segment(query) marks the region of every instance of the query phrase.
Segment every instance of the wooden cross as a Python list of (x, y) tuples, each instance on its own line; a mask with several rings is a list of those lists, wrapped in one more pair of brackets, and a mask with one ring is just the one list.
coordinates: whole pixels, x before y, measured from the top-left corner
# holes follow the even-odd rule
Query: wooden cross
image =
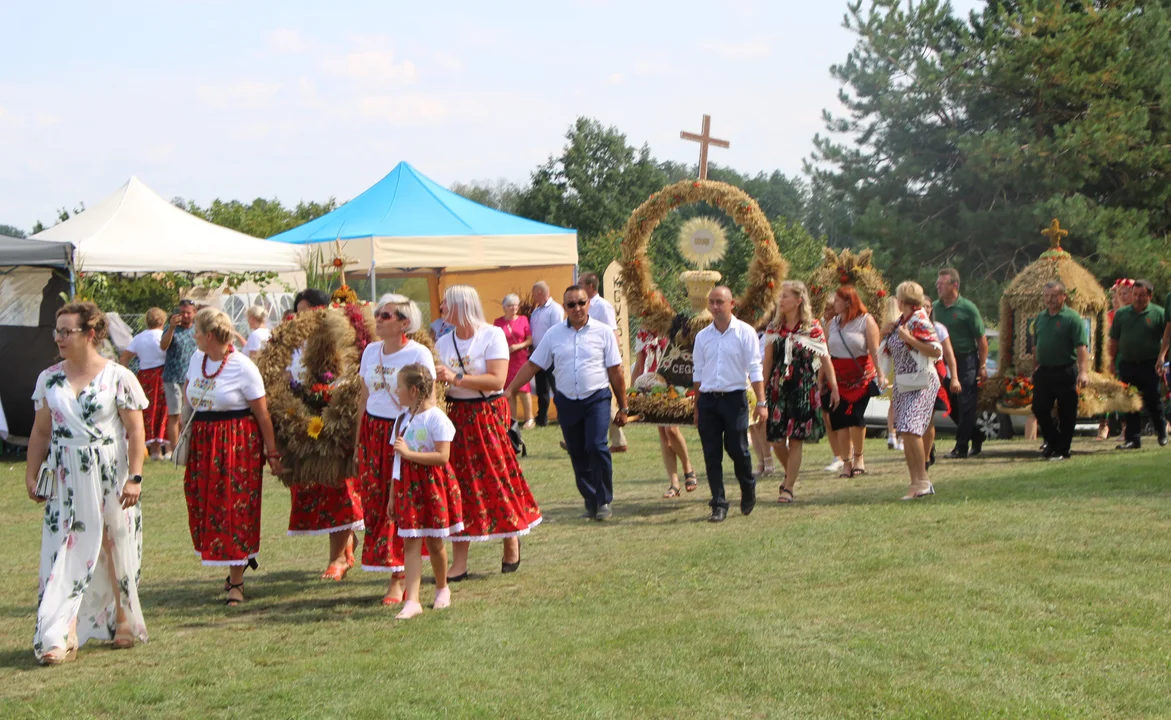
[(710, 115), (703, 116), (701, 135), (682, 131), (680, 137), (683, 139), (700, 143), (699, 180), (707, 180), (708, 160), (708, 151), (709, 145), (722, 148), (730, 148), (730, 142), (713, 138), (710, 134)]
[(1049, 239), (1051, 245), (1051, 249), (1056, 250), (1061, 250), (1061, 239), (1068, 236), (1069, 232), (1061, 227), (1058, 219), (1053, 218), (1049, 227), (1040, 233), (1044, 235)]

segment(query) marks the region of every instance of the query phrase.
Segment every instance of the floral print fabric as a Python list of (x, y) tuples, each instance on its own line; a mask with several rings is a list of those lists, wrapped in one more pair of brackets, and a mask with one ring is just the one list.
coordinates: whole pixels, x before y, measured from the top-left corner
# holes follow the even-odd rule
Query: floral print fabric
[(256, 420), (249, 411), (239, 416), (227, 419), (201, 420), (197, 414), (193, 422), (184, 486), (188, 509), (190, 531), (194, 548), (204, 565), (242, 565), (259, 552), (260, 536), (262, 479), (264, 464), (263, 443)]
[(766, 339), (771, 339), (773, 344), (773, 366), (771, 376), (767, 378), (766, 395), (768, 410), (766, 436), (769, 442), (778, 442), (786, 439), (817, 442), (826, 432), (817, 380), (820, 359), (815, 351), (799, 340), (796, 336), (803, 336), (816, 343), (825, 343), (825, 335), (817, 320), (807, 329), (772, 326), (766, 331)]
[(82, 391), (75, 396), (60, 363), (40, 373), (32, 396), (37, 410), (48, 408), (51, 418), (51, 439), (47, 461), (57, 480), (55, 496), (46, 501), (42, 531), (37, 618), (33, 649), (38, 659), (51, 648), (65, 648), (69, 628), (76, 620), (79, 645), (91, 639), (113, 640), (116, 623), (116, 601), (120, 601), (135, 639), (145, 643), (148, 639), (137, 592), (141, 576), (142, 520), (140, 504), (123, 510), (119, 498), (128, 477), (128, 442), (118, 409), (144, 410), (148, 402), (133, 372), (110, 361)]

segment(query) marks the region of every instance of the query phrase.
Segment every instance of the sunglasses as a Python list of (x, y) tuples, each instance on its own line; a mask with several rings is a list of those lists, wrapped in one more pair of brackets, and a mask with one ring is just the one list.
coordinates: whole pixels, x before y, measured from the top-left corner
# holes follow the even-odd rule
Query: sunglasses
[(376, 317), (382, 320), (391, 320), (397, 317), (401, 320), (407, 320), (407, 318), (401, 311), (389, 312), (379, 312)]
[(566, 308), (572, 309), (586, 306), (588, 303), (588, 301), (579, 301), (575, 302), (566, 302), (565, 305)]

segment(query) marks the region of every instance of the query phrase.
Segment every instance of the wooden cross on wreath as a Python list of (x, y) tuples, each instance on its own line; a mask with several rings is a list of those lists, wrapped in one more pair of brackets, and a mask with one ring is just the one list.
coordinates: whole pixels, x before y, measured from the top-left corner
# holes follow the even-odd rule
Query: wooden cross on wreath
[(1051, 246), (1051, 250), (1061, 250), (1061, 241), (1064, 237), (1068, 236), (1069, 232), (1061, 227), (1058, 219), (1053, 218), (1049, 227), (1040, 232), (1048, 238)]
[(682, 131), (680, 137), (685, 140), (694, 141), (700, 143), (699, 180), (706, 180), (708, 168), (708, 153), (709, 145), (722, 148), (730, 148), (730, 142), (713, 138), (710, 133), (710, 115), (703, 115), (701, 135)]

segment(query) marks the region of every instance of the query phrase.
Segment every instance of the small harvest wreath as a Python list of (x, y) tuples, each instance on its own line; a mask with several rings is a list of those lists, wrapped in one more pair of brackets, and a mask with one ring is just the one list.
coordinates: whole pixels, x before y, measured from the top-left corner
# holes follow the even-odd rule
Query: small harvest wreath
[[(360, 354), (354, 328), (345, 312), (338, 308), (324, 308), (302, 313), (276, 327), (257, 364), (265, 384), (268, 404), (286, 473), (281, 477), (284, 484), (300, 486), (314, 484), (337, 486), (354, 472), (353, 463), (359, 393), (362, 381), (358, 374)], [(304, 348), (302, 361), (306, 369), (303, 377), (290, 380), (287, 369), (297, 348)]]
[[(729, 184), (708, 180), (685, 180), (666, 187), (654, 194), (634, 211), (626, 226), (622, 246), (623, 284), (632, 314), (639, 319), (641, 327), (660, 337), (669, 337), (677, 315), (653, 280), (647, 248), (652, 234), (670, 211), (684, 205), (705, 202), (722, 210), (741, 226), (754, 243), (755, 253), (748, 271), (747, 286), (744, 296), (736, 301), (736, 316), (754, 326), (761, 323), (772, 311), (779, 293), (779, 287), (787, 272), (787, 264), (778, 250), (769, 221), (754, 199), (743, 191)], [(701, 327), (689, 328), (684, 325), (686, 332), (675, 335), (688, 335), (691, 340)]]
[(839, 253), (828, 247), (823, 250), (824, 257), (822, 265), (812, 274), (808, 287), (814, 317), (822, 317), (826, 306), (842, 285), (853, 285), (863, 303), (881, 328), (887, 320), (888, 290), (884, 277), (872, 264), (872, 250), (866, 249), (855, 255), (850, 249), (843, 250)]

